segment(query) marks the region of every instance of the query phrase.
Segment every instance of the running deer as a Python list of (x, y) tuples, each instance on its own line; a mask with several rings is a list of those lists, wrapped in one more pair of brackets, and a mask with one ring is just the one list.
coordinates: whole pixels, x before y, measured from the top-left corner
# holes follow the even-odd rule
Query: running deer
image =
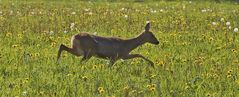
[(109, 59), (110, 60), (110, 64), (112, 65), (119, 59), (124, 59), (122, 60), (137, 58), (141, 58), (149, 62), (149, 64), (153, 67), (154, 67), (154, 63), (150, 60), (146, 58), (140, 54), (131, 54), (130, 52), (139, 46), (144, 45), (142, 44), (148, 43), (155, 44), (155, 45), (159, 44), (159, 42), (156, 38), (153, 33), (149, 31), (150, 29), (150, 23), (147, 23), (145, 27), (145, 30), (138, 36), (134, 38), (128, 39), (123, 39), (112, 37), (104, 37), (93, 35), (86, 33), (80, 33), (73, 36), (71, 40), (71, 48), (68, 47), (62, 44), (60, 46), (58, 53), (57, 59), (57, 63), (59, 63), (59, 59), (61, 55), (62, 51), (66, 51), (74, 55), (78, 56), (82, 56), (84, 57), (80, 60), (83, 61), (85, 61), (89, 59), (93, 56), (105, 59)]

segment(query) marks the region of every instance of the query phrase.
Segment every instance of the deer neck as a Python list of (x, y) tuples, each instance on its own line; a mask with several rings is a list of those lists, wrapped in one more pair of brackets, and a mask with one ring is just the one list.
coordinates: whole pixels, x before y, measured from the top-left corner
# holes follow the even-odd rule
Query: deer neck
[(146, 43), (146, 41), (143, 34), (140, 34), (140, 35), (134, 38), (130, 39), (127, 41), (127, 45), (125, 46), (128, 46), (129, 51), (131, 51), (138, 47), (139, 46), (144, 45), (142, 44)]

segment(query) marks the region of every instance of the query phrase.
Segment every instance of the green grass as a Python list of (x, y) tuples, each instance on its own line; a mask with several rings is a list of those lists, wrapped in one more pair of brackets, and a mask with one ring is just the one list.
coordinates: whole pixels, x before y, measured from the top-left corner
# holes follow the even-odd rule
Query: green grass
[[(239, 11), (239, 5), (232, 2), (225, 2), (221, 3), (193, 1), (191, 4), (189, 1), (175, 1), (167, 2), (163, 1), (157, 2), (136, 3), (130, 2), (84, 2), (78, 1), (72, 2), (62, 1), (0, 1), (0, 91), (0, 95), (4, 97), (25, 96), (29, 97), (42, 96), (57, 97), (61, 96), (78, 97), (112, 96), (121, 97), (125, 96), (134, 97), (168, 97), (172, 96), (177, 97), (203, 97), (207, 96), (218, 97), (238, 97), (239, 89), (239, 54), (239, 32), (233, 32), (234, 28), (239, 28), (239, 21), (238, 17)], [(108, 67), (107, 60), (92, 58), (88, 61), (84, 63), (80, 63), (80, 58), (64, 52), (59, 65), (55, 64), (58, 48), (60, 44), (70, 45), (70, 40), (71, 36), (80, 32), (84, 32), (95, 33), (101, 36), (111, 36), (125, 38), (135, 37), (142, 32), (147, 20), (150, 20), (152, 24), (152, 31), (160, 41), (159, 45), (146, 44), (136, 49), (131, 53), (140, 53), (154, 62), (156, 66), (156, 69), (151, 68), (148, 63), (140, 59), (117, 61), (115, 65), (111, 68)], [(231, 29), (226, 25), (226, 21), (230, 22)], [(71, 23), (76, 24), (71, 28)], [(224, 17), (224, 21), (220, 20)], [(212, 24), (216, 21), (216, 25)]]

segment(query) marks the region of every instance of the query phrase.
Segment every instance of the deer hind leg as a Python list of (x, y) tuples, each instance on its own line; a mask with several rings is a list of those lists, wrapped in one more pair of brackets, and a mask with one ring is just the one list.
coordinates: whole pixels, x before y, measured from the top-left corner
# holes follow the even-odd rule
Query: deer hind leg
[(137, 58), (141, 58), (147, 61), (148, 63), (149, 61), (149, 63), (154, 69), (154, 63), (150, 60), (146, 58), (140, 54), (130, 54), (121, 58), (124, 59), (130, 59)]

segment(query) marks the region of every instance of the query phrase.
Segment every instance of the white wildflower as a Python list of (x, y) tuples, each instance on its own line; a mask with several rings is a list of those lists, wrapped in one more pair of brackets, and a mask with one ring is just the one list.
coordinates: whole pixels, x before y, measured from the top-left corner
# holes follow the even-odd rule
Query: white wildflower
[(73, 15), (74, 15), (77, 13), (75, 12), (70, 13)]
[(185, 7), (187, 6), (183, 5), (183, 9), (187, 8)]
[(223, 22), (224, 22), (224, 18), (221, 18), (220, 21)]
[(55, 33), (52, 31), (50, 31), (49, 34), (52, 35)]
[(11, 15), (13, 15), (13, 11), (11, 9), (10, 14)]
[(62, 32), (67, 33), (69, 32), (65, 30), (65, 31)]
[(125, 18), (128, 18), (128, 15), (124, 15)]
[(229, 26), (230, 26), (230, 22), (226, 22), (226, 25)]
[(200, 11), (203, 12), (203, 13), (207, 11), (208, 10), (204, 9)]
[(94, 32), (93, 35), (96, 35), (97, 33), (98, 32)]
[(161, 9), (160, 8), (160, 12), (163, 12), (165, 10)]
[(154, 10), (151, 10), (151, 13), (156, 13), (158, 11)]
[(192, 2), (193, 1), (189, 1), (190, 5)]
[(22, 94), (23, 96), (27, 96), (27, 91), (23, 91)]
[(234, 32), (238, 32), (238, 28), (234, 28)]
[(90, 11), (90, 9), (88, 8), (86, 9), (83, 10), (85, 11)]
[(121, 8), (121, 11), (127, 10), (125, 8)]
[(228, 29), (232, 29), (231, 25), (230, 27), (229, 25)]
[(30, 12), (31, 16), (32, 15), (36, 14), (34, 12)]
[(124, 62), (126, 60), (120, 59), (121, 62)]
[(71, 23), (70, 26), (70, 28), (72, 31), (75, 25), (75, 23)]
[(217, 25), (217, 23), (216, 22), (212, 22), (212, 25)]

